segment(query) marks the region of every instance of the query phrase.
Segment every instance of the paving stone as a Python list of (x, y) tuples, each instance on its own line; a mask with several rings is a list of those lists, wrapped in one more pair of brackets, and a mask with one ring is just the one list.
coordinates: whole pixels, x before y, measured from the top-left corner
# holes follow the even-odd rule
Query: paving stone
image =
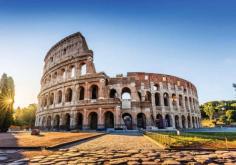
[(163, 163), (163, 165), (181, 165), (181, 163), (177, 161), (173, 160), (165, 160)]

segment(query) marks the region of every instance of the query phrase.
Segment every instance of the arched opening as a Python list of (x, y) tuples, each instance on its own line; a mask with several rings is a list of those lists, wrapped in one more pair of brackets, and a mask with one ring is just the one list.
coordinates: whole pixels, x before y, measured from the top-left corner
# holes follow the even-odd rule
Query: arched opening
[(155, 92), (156, 91), (159, 91), (160, 89), (160, 85), (159, 84), (155, 84), (153, 88)]
[(79, 100), (84, 100), (85, 91), (84, 87), (80, 86), (79, 89), (78, 94), (79, 92)]
[(57, 102), (58, 104), (62, 102), (62, 91), (60, 89), (57, 93)]
[(182, 127), (185, 128), (186, 128), (186, 123), (185, 125), (186, 121), (185, 116), (182, 115)]
[(110, 92), (109, 97), (112, 98), (117, 98), (117, 91), (115, 89), (111, 89)]
[(71, 102), (72, 101), (72, 97), (73, 93), (71, 88), (68, 88), (66, 91), (66, 102)]
[(165, 117), (165, 123), (166, 127), (172, 127), (171, 119), (170, 115), (167, 114)]
[(62, 69), (61, 70), (61, 76), (64, 81), (66, 78), (66, 73), (64, 68)]
[(51, 116), (48, 116), (47, 119), (47, 129), (51, 129)]
[(169, 106), (169, 97), (168, 93), (164, 93), (163, 95), (164, 99), (164, 106)]
[(183, 99), (182, 95), (179, 95), (179, 106), (182, 107), (183, 105)]
[(67, 113), (65, 116), (65, 129), (69, 131), (70, 129), (70, 114)]
[(175, 128), (178, 129), (180, 128), (179, 117), (177, 114), (175, 117)]
[(60, 126), (60, 116), (58, 115), (56, 115), (54, 119), (54, 129), (59, 130)]
[(160, 106), (160, 94), (159, 93), (155, 93), (155, 104), (156, 106)]
[(145, 101), (151, 102), (151, 93), (148, 91), (147, 90), (145, 97)]
[(54, 101), (54, 93), (51, 93), (50, 96), (50, 105), (53, 105)]
[(44, 129), (47, 124), (46, 121), (46, 118), (44, 116), (41, 121), (41, 125)]
[(145, 114), (141, 113), (140, 112), (137, 116), (137, 127), (139, 128), (146, 129), (146, 118)]
[(192, 100), (189, 96), (189, 99), (190, 111), (192, 111)]
[(132, 130), (133, 126), (132, 128), (132, 116), (130, 114), (126, 113), (122, 115), (123, 120), (125, 125), (128, 130)]
[(57, 78), (57, 72), (54, 72), (53, 75), (53, 79), (56, 80)]
[(81, 67), (80, 75), (83, 76), (81, 75), (86, 75), (87, 73), (87, 67), (85, 63), (84, 62), (81, 66)]
[(128, 88), (126, 87), (122, 89), (122, 99), (125, 100), (131, 100), (131, 90)]
[(45, 108), (47, 105), (47, 97), (46, 95), (43, 99), (43, 104)]
[(195, 119), (196, 118), (192, 117), (192, 125), (194, 129), (195, 127)]
[(172, 94), (172, 105), (175, 106), (177, 105), (177, 99), (176, 94)]
[(105, 122), (105, 126), (106, 130), (108, 128), (114, 128), (114, 117), (113, 113), (108, 111), (108, 112), (105, 113), (105, 120), (104, 124)]
[(75, 78), (75, 74), (76, 76), (75, 71), (75, 66), (71, 66), (70, 69), (70, 76), (71, 78)]
[(95, 100), (98, 99), (98, 86), (96, 85), (92, 85), (91, 88), (91, 99)]
[(81, 113), (77, 113), (76, 118), (76, 128), (80, 130), (84, 129), (83, 128), (83, 114)]
[(163, 129), (164, 128), (163, 119), (162, 115), (161, 114), (157, 114), (156, 119), (156, 125), (159, 129)]
[(189, 109), (188, 104), (188, 100), (186, 96), (185, 99), (185, 107), (188, 111)]
[(191, 121), (190, 116), (187, 117), (188, 123), (188, 128), (191, 128)]
[(88, 117), (89, 121), (89, 126), (91, 130), (96, 130), (98, 125), (98, 116), (96, 112), (91, 112), (89, 115), (89, 119)]

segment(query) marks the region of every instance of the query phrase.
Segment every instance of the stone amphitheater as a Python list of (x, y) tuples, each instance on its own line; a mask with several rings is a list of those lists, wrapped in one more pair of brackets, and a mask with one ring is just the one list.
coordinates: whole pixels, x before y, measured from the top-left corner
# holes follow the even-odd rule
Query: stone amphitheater
[(138, 72), (127, 73), (127, 76), (119, 75), (112, 77), (103, 72), (97, 72), (93, 60), (93, 51), (89, 49), (85, 39), (82, 34), (78, 32), (63, 39), (54, 45), (48, 52), (44, 60), (45, 63), (41, 80), (41, 90), (38, 96), (39, 106), (36, 115), (36, 126), (41, 129), (54, 130), (83, 130), (103, 130), (107, 129), (124, 130), (151, 129), (180, 129), (197, 128), (201, 127), (200, 123), (201, 117), (199, 106), (197, 90), (195, 86), (190, 82), (178, 77), (162, 74)]

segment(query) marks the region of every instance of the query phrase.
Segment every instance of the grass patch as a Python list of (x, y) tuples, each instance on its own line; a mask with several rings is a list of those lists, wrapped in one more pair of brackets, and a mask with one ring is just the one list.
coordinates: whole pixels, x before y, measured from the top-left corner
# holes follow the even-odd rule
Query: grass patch
[(186, 148), (207, 149), (219, 149), (236, 148), (236, 133), (210, 133), (208, 132), (204, 133), (200, 132), (188, 133), (181, 133), (181, 135), (177, 135), (176, 133), (164, 132), (160, 132), (162, 133), (147, 133), (146, 135), (160, 143), (168, 148)]

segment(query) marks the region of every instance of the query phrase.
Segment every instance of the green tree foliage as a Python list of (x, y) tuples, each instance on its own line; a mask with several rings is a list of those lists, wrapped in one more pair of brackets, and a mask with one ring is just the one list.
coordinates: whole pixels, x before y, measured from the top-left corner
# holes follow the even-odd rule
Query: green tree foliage
[(226, 115), (222, 115), (219, 117), (219, 121), (223, 123), (227, 123), (227, 116)]
[(231, 122), (236, 121), (236, 110), (228, 110), (226, 113), (227, 120), (231, 123)]
[(6, 132), (13, 122), (13, 109), (14, 99), (15, 93), (14, 82), (12, 78), (7, 76), (7, 74), (3, 74), (0, 80), (0, 132)]
[(15, 110), (14, 117), (15, 121), (15, 125), (20, 126), (25, 126), (31, 128), (33, 128), (35, 123), (35, 114), (37, 109), (37, 105), (35, 104), (30, 104), (30, 105), (26, 107), (21, 109), (22, 108), (18, 108)]
[(214, 104), (211, 102), (208, 103), (203, 105), (203, 109), (204, 113), (208, 116), (210, 120), (212, 120), (214, 116), (214, 114), (216, 110)]

